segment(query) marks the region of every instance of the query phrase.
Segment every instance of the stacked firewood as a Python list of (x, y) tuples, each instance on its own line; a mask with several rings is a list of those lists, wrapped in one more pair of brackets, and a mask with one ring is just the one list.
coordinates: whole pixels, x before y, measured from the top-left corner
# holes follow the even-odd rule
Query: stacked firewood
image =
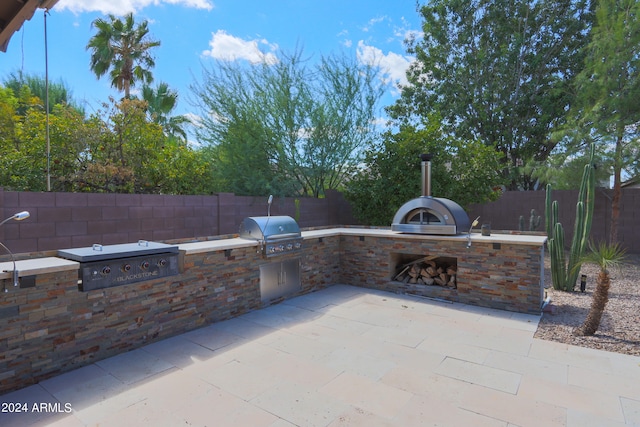
[(395, 275), (393, 280), (406, 283), (443, 286), (457, 288), (456, 275), (457, 271), (455, 266), (448, 262), (444, 262), (436, 256), (427, 256), (402, 265), (398, 269), (399, 272)]

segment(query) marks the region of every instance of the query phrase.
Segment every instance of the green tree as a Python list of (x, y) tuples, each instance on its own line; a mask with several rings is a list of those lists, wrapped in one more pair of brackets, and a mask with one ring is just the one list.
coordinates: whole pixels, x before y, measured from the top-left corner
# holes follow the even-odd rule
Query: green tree
[(171, 116), (171, 112), (177, 107), (178, 92), (170, 89), (167, 83), (161, 82), (154, 88), (145, 84), (142, 88), (142, 99), (146, 101), (148, 105), (148, 110), (151, 120), (162, 127), (166, 135), (171, 136), (186, 141), (187, 137), (185, 126), (191, 123), (189, 119), (185, 116)]
[(640, 133), (638, 126), (640, 119), (640, 45), (640, 3), (634, 0), (599, 0), (597, 4), (596, 21), (591, 34), (591, 40), (586, 50), (585, 67), (578, 79), (579, 101), (571, 112), (574, 126), (588, 135), (599, 139), (599, 144), (605, 146), (610, 155), (613, 167), (614, 183), (610, 235), (610, 243), (616, 243), (620, 205), (622, 171), (626, 169), (631, 173), (637, 172), (638, 156), (640, 149)]
[(199, 194), (212, 192), (207, 179), (209, 171), (208, 165), (202, 156), (177, 139), (166, 136), (161, 126), (148, 120), (147, 113), (147, 105), (145, 101), (125, 98), (118, 102), (112, 99), (103, 105), (103, 111), (96, 112), (88, 121), (100, 133), (94, 138), (87, 141), (86, 149), (82, 152), (73, 182), (78, 191), (159, 194)]
[(0, 86), (0, 148), (1, 152), (5, 152), (13, 143), (15, 133), (14, 128), (14, 119), (18, 106), (18, 100), (12, 89), (6, 87)]
[[(20, 99), (10, 96), (6, 98), (0, 95), (0, 131), (3, 135), (0, 139), (0, 185), (13, 190), (30, 191), (47, 191), (47, 160), (45, 130), (47, 119), (41, 99), (29, 95)], [(83, 114), (76, 109), (66, 104), (58, 104), (53, 106), (49, 119), (50, 126), (51, 156), (52, 161), (50, 171), (53, 180), (52, 185), (53, 191), (69, 191), (73, 189), (69, 184), (68, 177), (74, 175), (78, 165), (77, 159), (84, 152), (86, 141), (94, 139), (96, 134), (87, 134)], [(17, 114), (18, 105), (22, 107), (23, 114)], [(22, 95), (30, 94), (28, 87), (26, 91), (21, 90)], [(5, 89), (2, 93), (6, 94), (11, 89)]]
[(536, 181), (524, 172), (523, 166), (531, 160), (544, 161), (556, 143), (549, 138), (553, 129), (562, 124), (567, 110), (574, 100), (573, 79), (582, 67), (582, 52), (591, 18), (589, 0), (538, 1), (452, 0), (434, 0), (419, 8), (423, 19), (424, 39), (408, 42), (409, 52), (417, 56), (407, 75), (410, 84), (402, 88), (401, 99), (388, 109), (390, 115), (401, 122), (415, 123), (435, 110), (442, 116), (445, 131), (463, 140), (479, 140), (502, 153), (502, 175), (509, 180), (509, 189), (533, 189)]
[(31, 95), (39, 98), (44, 105), (47, 95), (47, 87), (48, 85), (49, 108), (50, 113), (55, 104), (65, 104), (74, 108), (84, 115), (84, 111), (73, 98), (71, 89), (61, 80), (47, 83), (45, 78), (39, 76), (27, 74), (20, 72), (12, 72), (4, 80), (5, 87), (12, 89), (15, 94), (19, 94), (25, 87), (29, 89)]
[[(584, 166), (589, 160), (590, 154), (588, 148), (581, 145), (574, 148), (567, 147), (556, 151), (549, 156), (545, 162), (530, 162), (525, 168), (527, 172), (534, 178), (538, 179), (541, 185), (551, 184), (554, 190), (576, 190), (580, 188)], [(607, 153), (602, 151), (596, 152), (593, 159), (595, 180), (596, 186), (604, 186), (608, 184), (612, 169), (610, 159)]]
[(90, 67), (98, 79), (108, 72), (111, 78), (111, 86), (124, 93), (125, 98), (129, 98), (131, 88), (139, 81), (143, 83), (151, 83), (153, 79), (150, 69), (155, 66), (155, 62), (150, 53), (151, 48), (159, 46), (160, 42), (149, 38), (148, 22), (144, 21), (137, 26), (134, 21), (133, 14), (130, 13), (124, 17), (124, 21), (113, 15), (109, 15), (109, 21), (99, 18), (93, 21), (92, 26), (96, 28), (97, 32), (89, 41), (86, 49), (91, 51)]
[(411, 125), (403, 125), (398, 132), (389, 131), (384, 136), (382, 144), (368, 152), (361, 170), (347, 183), (345, 195), (352, 204), (355, 215), (363, 224), (385, 226), (389, 226), (395, 213), (402, 204), (421, 195), (421, 172), (419, 154), (430, 153), (434, 155), (432, 163), (432, 192), (434, 196), (452, 199), (464, 207), (471, 203), (480, 203), (498, 199), (500, 193), (499, 186), (504, 182), (497, 172), (499, 168), (499, 153), (479, 142), (469, 142), (458, 140), (443, 134), (440, 120), (435, 116), (431, 116), (417, 129)]
[[(197, 105), (203, 110), (202, 121), (197, 131), (198, 139), (214, 147), (215, 167), (218, 176), (234, 181), (230, 189), (245, 189), (240, 194), (263, 194), (270, 192), (285, 195), (321, 196), (325, 189), (335, 189), (340, 187), (351, 170), (360, 161), (364, 147), (374, 139), (373, 121), (377, 103), (383, 91), (374, 67), (359, 64), (353, 59), (336, 55), (322, 58), (316, 66), (308, 66), (300, 50), (290, 54), (280, 54), (276, 63), (254, 65), (218, 61), (213, 68), (203, 71), (203, 82), (192, 85)], [(233, 178), (233, 174), (245, 176)]]

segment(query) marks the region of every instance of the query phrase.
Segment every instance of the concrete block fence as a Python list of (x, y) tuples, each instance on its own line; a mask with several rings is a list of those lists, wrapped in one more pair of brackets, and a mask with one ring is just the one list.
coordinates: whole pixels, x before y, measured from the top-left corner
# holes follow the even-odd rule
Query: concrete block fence
[[(0, 227), (0, 239), (14, 254), (53, 251), (61, 249), (91, 246), (96, 243), (105, 245), (136, 242), (140, 240), (165, 241), (184, 239), (198, 239), (237, 233), (242, 219), (246, 217), (267, 215), (267, 197), (253, 197), (237, 196), (231, 193), (221, 193), (208, 196), (181, 196), (169, 195), (21, 192), (6, 191), (0, 188), (0, 221), (20, 211), (30, 211), (31, 217), (21, 222), (11, 221)], [(295, 198), (285, 198), (275, 197), (271, 209), (271, 215), (288, 215), (295, 218), (301, 227), (313, 227), (340, 224), (355, 224), (349, 204), (338, 191), (328, 191), (324, 199), (299, 198), (297, 207)], [(6, 254), (0, 252), (0, 259)]]
[[(483, 204), (473, 204), (467, 210), (469, 217), (473, 219), (480, 215), (480, 224), (486, 223), (491, 224), (492, 230), (519, 230), (519, 217), (524, 215), (525, 229), (528, 229), (531, 209), (535, 209), (537, 214), (541, 216), (541, 221), (537, 231), (545, 232), (545, 191), (531, 191), (525, 192), (511, 191), (503, 193), (500, 199), (494, 202)], [(640, 253), (640, 188), (625, 188), (622, 192), (618, 230), (618, 241), (626, 248), (629, 253)], [(610, 233), (611, 211), (611, 203), (613, 195), (613, 190), (598, 188), (595, 195), (594, 216), (591, 233), (591, 238), (595, 241), (607, 241)], [(563, 225), (565, 232), (565, 242), (569, 246), (572, 239), (578, 190), (553, 190), (552, 199), (558, 201), (559, 209), (559, 220)]]
[[(192, 238), (206, 238), (237, 233), (241, 219), (247, 216), (258, 216), (267, 214), (267, 198), (237, 196), (231, 193), (223, 193), (207, 196), (184, 196), (129, 194), (60, 193), (15, 192), (0, 189), (0, 213), (3, 219), (19, 211), (29, 210), (31, 218), (20, 223), (12, 221), (0, 227), (0, 240), (16, 254), (42, 252), (66, 248), (91, 246), (95, 243), (106, 244), (129, 243), (141, 240), (162, 241)], [(480, 217), (480, 223), (489, 223), (493, 230), (519, 230), (519, 217), (523, 216), (527, 228), (531, 209), (535, 209), (542, 219), (537, 231), (544, 232), (545, 191), (531, 191), (527, 192), (505, 192), (496, 202), (470, 205), (467, 210), (470, 218)], [(288, 215), (297, 219), (301, 227), (313, 227), (358, 224), (352, 215), (352, 208), (340, 192), (328, 191), (325, 199), (300, 198), (298, 208), (295, 198), (275, 198), (271, 211), (272, 215)], [(630, 188), (623, 190), (619, 226), (619, 239), (629, 253), (640, 253), (640, 189)], [(591, 237), (596, 241), (607, 239), (610, 229), (612, 190), (597, 189)], [(570, 242), (574, 223), (577, 191), (554, 191), (553, 196), (559, 203), (559, 215), (566, 231), (566, 241)]]

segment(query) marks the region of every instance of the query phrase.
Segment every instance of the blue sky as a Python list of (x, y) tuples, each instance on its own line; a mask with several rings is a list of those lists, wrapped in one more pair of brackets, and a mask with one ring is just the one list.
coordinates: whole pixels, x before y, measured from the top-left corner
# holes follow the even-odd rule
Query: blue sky
[[(107, 77), (97, 80), (89, 68), (90, 53), (84, 48), (95, 31), (91, 26), (92, 21), (108, 14), (122, 15), (134, 11), (136, 22), (148, 21), (151, 36), (162, 44), (153, 51), (157, 65), (153, 70), (154, 82), (164, 81), (180, 95), (176, 114), (196, 113), (188, 102), (190, 94), (189, 85), (200, 79), (202, 67), (218, 59), (259, 61), (268, 60), (277, 51), (291, 52), (301, 46), (305, 55), (313, 59), (330, 53), (349, 52), (364, 61), (376, 60), (383, 67), (389, 82), (402, 83), (404, 72), (412, 59), (407, 55), (403, 40), (411, 33), (419, 33), (421, 23), (414, 0), (182, 0), (59, 0), (46, 19), (47, 30), (49, 77), (51, 81), (62, 81), (71, 89), (73, 98), (90, 114), (112, 95), (119, 98), (118, 93), (111, 88)], [(0, 53), (0, 83), (11, 72), (20, 71), (45, 76), (44, 11), (38, 10), (11, 39), (6, 53)], [(389, 84), (380, 106), (390, 105), (398, 95), (393, 84)]]

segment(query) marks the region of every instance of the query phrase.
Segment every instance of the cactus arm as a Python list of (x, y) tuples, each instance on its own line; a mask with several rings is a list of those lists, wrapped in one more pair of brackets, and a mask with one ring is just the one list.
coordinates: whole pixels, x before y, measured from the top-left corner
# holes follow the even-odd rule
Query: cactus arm
[(551, 195), (552, 189), (551, 184), (547, 184), (546, 188), (545, 203), (545, 225), (548, 239), (553, 239), (553, 228), (554, 226), (552, 222), (552, 204)]
[[(555, 289), (566, 290), (566, 274), (564, 244), (564, 231), (561, 223), (555, 223), (554, 234), (553, 252), (551, 254), (552, 260), (552, 279)], [(553, 281), (554, 277), (556, 281)]]
[(578, 201), (576, 205), (576, 221), (574, 227), (574, 237), (572, 240), (567, 271), (567, 280), (566, 284), (567, 290), (574, 291), (579, 271), (575, 266), (579, 263), (579, 259), (582, 255), (584, 251), (582, 244), (584, 239), (585, 227), (585, 210), (583, 201)]

